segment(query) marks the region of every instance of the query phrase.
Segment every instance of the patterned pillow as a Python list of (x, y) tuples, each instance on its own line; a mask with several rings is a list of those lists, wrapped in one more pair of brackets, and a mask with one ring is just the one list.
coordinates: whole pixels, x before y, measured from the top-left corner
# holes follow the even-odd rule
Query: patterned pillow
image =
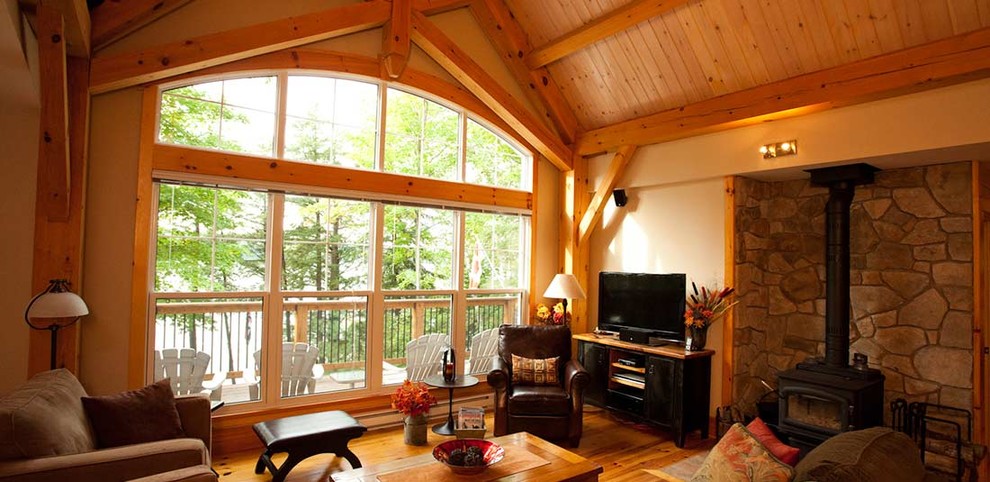
[(789, 481), (794, 478), (794, 470), (774, 457), (742, 424), (736, 422), (713, 448), (696, 474), (691, 478), (691, 482), (712, 482)]
[(800, 449), (785, 444), (778, 439), (767, 425), (758, 417), (757, 417), (746, 426), (747, 430), (768, 450), (776, 457), (783, 462), (793, 467), (797, 464), (800, 453)]
[(559, 357), (548, 358), (544, 359), (532, 359), (519, 356), (512, 354), (512, 383), (523, 385), (555, 385), (559, 384), (558, 375), (558, 365)]

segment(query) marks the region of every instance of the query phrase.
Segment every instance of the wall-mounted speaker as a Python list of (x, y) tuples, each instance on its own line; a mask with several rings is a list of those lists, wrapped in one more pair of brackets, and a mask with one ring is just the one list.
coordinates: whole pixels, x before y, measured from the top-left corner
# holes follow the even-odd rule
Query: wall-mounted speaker
[(614, 201), (617, 207), (622, 207), (627, 204), (628, 200), (627, 196), (624, 189), (614, 189), (613, 192)]

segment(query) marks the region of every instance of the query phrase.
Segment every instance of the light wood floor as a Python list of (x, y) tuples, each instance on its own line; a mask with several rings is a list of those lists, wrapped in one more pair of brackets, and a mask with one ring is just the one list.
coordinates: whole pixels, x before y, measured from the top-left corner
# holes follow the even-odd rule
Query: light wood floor
[[(712, 444), (713, 431), (708, 440), (700, 440), (697, 432), (690, 434), (683, 450), (675, 446), (669, 433), (631, 422), (606, 411), (586, 406), (583, 436), (579, 447), (567, 449), (601, 464), (604, 469), (600, 481), (654, 481), (661, 480), (649, 472), (674, 463), (708, 449)], [(351, 442), (350, 447), (365, 466), (408, 456), (429, 453), (435, 445), (450, 438), (429, 433), (428, 446), (408, 446), (403, 443), (401, 427), (371, 431)], [(258, 481), (267, 482), (271, 480), (271, 474), (255, 475), (254, 469), (260, 450), (236, 453), (214, 458), (214, 467), (221, 476), (220, 482)], [(287, 477), (286, 482), (325, 482), (333, 472), (350, 469), (348, 462), (330, 455), (318, 455), (303, 461)], [(285, 454), (280, 454), (276, 459), (276, 464), (281, 464)], [(487, 423), (491, 426), (492, 422), (490, 414)]]

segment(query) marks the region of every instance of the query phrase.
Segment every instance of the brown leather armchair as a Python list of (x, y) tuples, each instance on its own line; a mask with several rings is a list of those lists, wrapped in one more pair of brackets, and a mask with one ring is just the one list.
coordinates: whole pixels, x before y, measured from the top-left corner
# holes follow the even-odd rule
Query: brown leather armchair
[[(502, 325), (499, 329), (498, 355), (493, 362), (493, 369), (488, 375), (488, 382), (495, 390), (495, 421), (494, 434), (498, 436), (523, 431), (551, 440), (566, 440), (573, 448), (578, 446), (582, 433), (583, 403), (583, 392), (590, 380), (589, 374), (576, 359), (571, 359), (571, 332), (568, 326), (538, 326)], [(560, 357), (558, 365), (560, 384), (547, 386), (521, 385), (512, 383), (512, 354), (523, 357), (538, 359)]]

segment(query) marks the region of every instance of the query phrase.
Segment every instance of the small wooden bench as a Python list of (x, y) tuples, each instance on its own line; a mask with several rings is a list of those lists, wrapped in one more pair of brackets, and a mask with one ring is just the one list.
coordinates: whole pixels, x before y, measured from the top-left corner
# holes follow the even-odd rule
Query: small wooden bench
[[(311, 456), (326, 453), (332, 453), (347, 460), (354, 469), (362, 466), (358, 458), (348, 447), (349, 441), (362, 436), (368, 429), (344, 411), (329, 411), (325, 412), (288, 417), (256, 423), (253, 429), (266, 448), (256, 464), (255, 473), (262, 474), (266, 468), (273, 474), (272, 482), (282, 482), (291, 470), (301, 461)], [(289, 454), (280, 468), (275, 466), (271, 459), (272, 454), (283, 452)]]

